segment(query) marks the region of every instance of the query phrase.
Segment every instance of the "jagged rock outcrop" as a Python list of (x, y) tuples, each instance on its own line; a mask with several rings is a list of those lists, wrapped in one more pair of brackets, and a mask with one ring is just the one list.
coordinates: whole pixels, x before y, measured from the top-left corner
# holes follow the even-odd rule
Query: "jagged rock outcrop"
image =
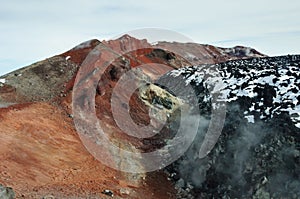
[(267, 56), (259, 52), (254, 49), (247, 47), (240, 46), (236, 46), (232, 48), (222, 48), (210, 45), (205, 45), (192, 43), (164, 42), (159, 42), (153, 46), (163, 49), (173, 49), (173, 52), (182, 55), (183, 58), (189, 61), (192, 65), (207, 64), (211, 64), (223, 62), (231, 60), (244, 59), (251, 57), (264, 57)]

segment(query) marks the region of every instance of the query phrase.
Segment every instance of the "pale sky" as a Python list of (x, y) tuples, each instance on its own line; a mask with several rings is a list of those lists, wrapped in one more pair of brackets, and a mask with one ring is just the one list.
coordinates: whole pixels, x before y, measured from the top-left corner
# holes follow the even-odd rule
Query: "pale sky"
[(229, 47), (237, 45), (250, 46), (265, 54), (270, 55), (300, 54), (300, 0), (253, 0), (249, 1), (237, 0), (211, 0), (207, 1), (197, 0), (174, 0), (170, 1), (158, 0), (145, 1), (139, 0), (51, 0), (9, 0), (0, 2), (0, 75), (66, 51), (84, 41), (95, 38), (100, 40), (113, 38), (125, 32), (141, 28), (160, 28), (175, 31), (184, 35), (198, 43)]

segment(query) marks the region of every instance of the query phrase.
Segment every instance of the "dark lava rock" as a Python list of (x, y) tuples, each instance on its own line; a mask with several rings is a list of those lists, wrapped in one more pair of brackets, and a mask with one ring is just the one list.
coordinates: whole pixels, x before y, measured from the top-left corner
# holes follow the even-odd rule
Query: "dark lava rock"
[[(166, 171), (176, 177), (178, 193), (178, 198), (300, 198), (300, 56), (282, 56), (280, 57), (257, 58), (235, 61), (231, 61), (219, 64), (187, 67), (172, 71), (159, 79), (156, 84), (160, 85), (171, 92), (179, 93), (180, 97), (188, 102), (190, 93), (185, 93), (185, 88), (188, 84), (193, 87), (198, 98), (197, 107), (199, 107), (202, 119), (198, 133), (192, 145), (183, 157), (168, 167)], [(213, 149), (205, 157), (199, 158), (199, 151), (206, 138), (206, 133), (214, 110), (218, 110), (220, 106), (226, 104), (226, 116), (222, 131)]]
[(108, 190), (105, 190), (101, 193), (106, 195), (112, 197), (114, 196), (114, 195), (112, 191)]

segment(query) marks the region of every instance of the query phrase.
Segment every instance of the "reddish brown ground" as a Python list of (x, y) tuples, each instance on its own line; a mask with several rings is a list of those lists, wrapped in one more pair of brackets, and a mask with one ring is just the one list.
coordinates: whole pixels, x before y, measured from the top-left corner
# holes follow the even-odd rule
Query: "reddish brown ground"
[[(20, 103), (6, 108), (0, 108), (0, 184), (12, 187), (15, 191), (18, 198), (41, 198), (47, 195), (52, 195), (58, 198), (111, 198), (102, 194), (103, 190), (108, 189), (114, 192), (114, 198), (149, 198), (154, 199), (175, 198), (174, 186), (167, 180), (165, 175), (161, 172), (147, 173), (145, 180), (140, 176), (136, 179), (130, 174), (111, 169), (95, 159), (84, 147), (76, 131), (72, 119), (68, 116), (73, 113), (71, 108), (72, 100), (72, 91), (76, 75), (72, 78), (63, 80), (65, 90), (58, 95), (49, 96), (49, 100), (41, 100), (37, 102), (28, 101), (26, 96), (19, 96), (19, 91), (8, 84), (2, 85), (0, 89), (0, 103), (7, 102), (16, 102)], [(112, 90), (122, 74), (130, 69), (144, 64), (157, 63), (154, 67), (142, 70), (154, 80), (160, 75), (174, 68), (178, 68), (189, 64), (214, 63), (238, 58), (234, 56), (230, 57), (219, 48), (197, 44), (161, 43), (153, 47), (145, 40), (139, 40), (126, 35), (121, 38), (113, 41), (105, 41), (101, 43), (96, 39), (79, 48), (75, 48), (61, 55), (66, 58), (70, 56), (69, 62), (80, 65), (95, 46), (99, 45), (102, 53), (88, 64), (84, 72), (91, 75), (94, 69), (115, 56), (104, 52), (112, 49), (129, 60), (129, 66), (120, 58), (116, 59), (108, 68), (98, 83), (96, 101), (97, 116), (106, 126), (106, 133), (115, 139), (124, 143), (128, 142), (137, 147), (142, 147), (140, 140), (131, 138), (119, 129), (112, 118), (110, 101)], [(130, 101), (132, 118), (139, 123), (147, 124), (149, 120), (147, 109), (140, 103), (135, 95)], [(182, 56), (186, 51), (199, 58), (194, 60)], [(181, 50), (176, 54), (171, 51), (157, 50), (153, 48), (164, 48)], [(13, 76), (9, 81), (19, 82), (18, 77)], [(83, 86), (90, 86), (89, 83)], [(131, 52), (126, 54), (123, 52)]]
[[(171, 198), (173, 190), (170, 183), (161, 175), (156, 174), (152, 174), (145, 180), (141, 183), (128, 180), (127, 174), (122, 173), (105, 166), (91, 156), (86, 150), (82, 144), (73, 126), (72, 120), (62, 111), (56, 107), (45, 103), (34, 103), (30, 104), (17, 105), (6, 108), (0, 109), (0, 152), (0, 184), (13, 187), (17, 194), (17, 198), (40, 198), (49, 194), (59, 198), (78, 197), (84, 198), (89, 197), (106, 198), (101, 192), (106, 189), (113, 190), (115, 197), (130, 198), (167, 198)], [(129, 195), (119, 193), (121, 189), (128, 190)], [(164, 185), (158, 187), (155, 185)]]

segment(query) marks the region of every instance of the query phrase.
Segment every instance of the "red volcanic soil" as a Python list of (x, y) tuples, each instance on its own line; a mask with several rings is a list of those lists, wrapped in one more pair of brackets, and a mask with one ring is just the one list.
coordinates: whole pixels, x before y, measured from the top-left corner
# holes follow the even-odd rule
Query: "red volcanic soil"
[[(142, 184), (138, 180), (134, 181), (128, 180), (129, 175), (112, 169), (102, 164), (96, 160), (87, 151), (82, 144), (74, 128), (71, 118), (66, 115), (66, 113), (54, 106), (46, 103), (31, 103), (20, 105), (14, 105), (0, 110), (0, 129), (1, 134), (0, 139), (1, 144), (0, 149), (1, 153), (0, 158), (0, 183), (13, 188), (17, 194), (17, 198), (41, 198), (47, 195), (52, 195), (58, 198), (90, 197), (103, 198), (107, 197), (100, 193), (106, 189), (112, 190), (116, 198), (142, 198), (170, 198), (173, 193), (171, 185), (169, 181), (161, 175), (157, 178), (150, 175)], [(158, 187), (156, 185), (157, 183), (165, 185)]]
[[(76, 131), (72, 117), (72, 93), (74, 84), (78, 71), (83, 63), (87, 66), (83, 72), (89, 77), (97, 69), (102, 70), (102, 66), (109, 63), (101, 78), (93, 76), (97, 84), (95, 100), (97, 117), (106, 125), (106, 133), (125, 145), (128, 142), (137, 147), (142, 147), (142, 142), (127, 135), (118, 128), (112, 117), (110, 101), (113, 89), (122, 75), (133, 68), (154, 63), (151, 67), (142, 68), (143, 73), (148, 75), (151, 80), (155, 79), (169, 70), (192, 64), (207, 63), (214, 63), (234, 59), (260, 56), (264, 56), (256, 51), (242, 47), (235, 49), (224, 49), (206, 45), (173, 43), (161, 42), (154, 46), (150, 45), (146, 40), (141, 40), (126, 35), (116, 40), (101, 42), (97, 40), (93, 40), (83, 43), (67, 52), (32, 65), (1, 77), (7, 80), (4, 84), (0, 83), (0, 184), (12, 187), (16, 193), (17, 198), (42, 198), (46, 196), (56, 198), (112, 198), (102, 193), (105, 190), (111, 190), (116, 198), (176, 198), (174, 185), (167, 178), (165, 174), (161, 171), (138, 175), (121, 172), (107, 167), (93, 157), (86, 149), (82, 143)], [(149, 117), (146, 107), (135, 94), (130, 100), (131, 117), (139, 123), (147, 124)], [(98, 52), (91, 60), (86, 57), (96, 48)], [(83, 85), (89, 87), (92, 83)], [(119, 99), (121, 105), (122, 99)]]

